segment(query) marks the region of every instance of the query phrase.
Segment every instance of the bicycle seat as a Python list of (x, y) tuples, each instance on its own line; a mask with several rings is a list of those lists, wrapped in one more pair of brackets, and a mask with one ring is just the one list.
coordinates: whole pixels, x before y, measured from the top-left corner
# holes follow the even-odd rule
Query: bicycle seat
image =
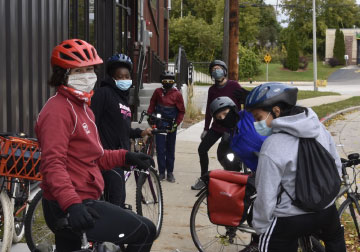
[(351, 153), (353, 154), (349, 154), (348, 157), (349, 160), (354, 160), (359, 159), (360, 156), (359, 153)]

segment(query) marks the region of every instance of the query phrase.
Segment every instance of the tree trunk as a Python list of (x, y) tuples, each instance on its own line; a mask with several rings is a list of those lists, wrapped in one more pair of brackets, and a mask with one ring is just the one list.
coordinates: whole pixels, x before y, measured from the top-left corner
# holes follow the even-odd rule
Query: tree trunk
[(228, 78), (234, 80), (238, 81), (238, 56), (239, 34), (239, 11), (238, 13), (239, 7), (238, 0), (228, 0), (230, 1), (229, 10), (229, 55), (228, 59), (229, 63), (228, 69)]

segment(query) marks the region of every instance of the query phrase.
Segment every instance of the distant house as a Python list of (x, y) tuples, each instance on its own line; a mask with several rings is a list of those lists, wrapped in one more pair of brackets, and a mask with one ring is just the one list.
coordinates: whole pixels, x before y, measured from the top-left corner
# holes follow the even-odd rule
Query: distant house
[[(131, 56), (135, 64), (133, 75), (134, 84), (142, 77), (142, 82), (156, 82), (159, 77), (159, 73), (164, 70), (168, 59), (168, 30), (169, 6), (170, 0), (33, 0), (29, 1), (17, 0), (0, 0), (0, 95), (0, 132), (8, 131), (15, 132), (23, 131), (32, 135), (36, 116), (46, 101), (54, 92), (47, 84), (51, 71), (50, 58), (53, 47), (62, 41), (69, 38), (78, 38), (86, 40), (93, 44), (104, 61), (116, 52), (125, 53)], [(146, 57), (140, 66), (138, 64), (142, 51)], [(100, 78), (104, 76), (103, 66), (100, 70)]]
[[(345, 43), (345, 52), (347, 56), (348, 54), (348, 64), (360, 64), (360, 29), (358, 28), (354, 29), (350, 28), (346, 29), (339, 29), (344, 33)], [(326, 32), (326, 48), (325, 55), (326, 61), (333, 57), (333, 52), (335, 37), (335, 33), (336, 29), (327, 29)]]

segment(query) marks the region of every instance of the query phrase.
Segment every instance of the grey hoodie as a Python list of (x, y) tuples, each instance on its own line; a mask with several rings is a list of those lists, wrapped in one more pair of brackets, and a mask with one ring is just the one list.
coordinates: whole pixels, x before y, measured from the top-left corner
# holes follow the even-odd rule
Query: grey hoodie
[[(335, 144), (330, 134), (320, 122), (317, 116), (313, 110), (309, 108), (307, 116), (303, 113), (292, 116), (281, 117), (273, 120), (271, 126), (274, 133), (267, 138), (263, 144), (260, 152), (256, 175), (256, 181), (257, 197), (254, 203), (253, 222), (253, 226), (258, 234), (265, 233), (268, 228), (275, 217), (285, 217), (305, 214), (306, 212), (292, 205), (291, 199), (283, 192), (280, 204), (277, 205), (277, 197), (280, 190), (280, 182), (290, 195), (295, 199), (295, 182), (299, 137), (306, 138), (314, 138), (326, 149), (327, 149), (334, 158), (339, 172), (339, 177), (341, 174), (341, 161), (337, 152)], [(289, 133), (277, 133), (281, 131)]]

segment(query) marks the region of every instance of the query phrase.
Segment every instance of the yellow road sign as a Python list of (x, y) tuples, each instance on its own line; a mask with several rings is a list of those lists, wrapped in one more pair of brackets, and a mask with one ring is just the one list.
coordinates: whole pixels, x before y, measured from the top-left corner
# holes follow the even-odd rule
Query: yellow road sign
[(327, 80), (317, 80), (316, 85), (318, 87), (326, 87), (327, 85)]
[(267, 53), (264, 57), (264, 61), (267, 63), (269, 63), (271, 61), (271, 57), (269, 53)]

